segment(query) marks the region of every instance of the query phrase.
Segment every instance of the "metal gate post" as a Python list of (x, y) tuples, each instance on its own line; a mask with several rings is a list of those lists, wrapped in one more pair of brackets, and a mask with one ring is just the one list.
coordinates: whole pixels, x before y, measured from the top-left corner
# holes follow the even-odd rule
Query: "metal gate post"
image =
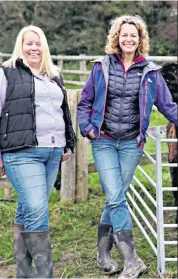
[(157, 208), (156, 212), (157, 216), (157, 267), (159, 275), (162, 277), (165, 272), (165, 252), (164, 233), (164, 222), (163, 203), (163, 199), (162, 180), (162, 166), (161, 147), (161, 135), (160, 126), (156, 127), (156, 131), (155, 136), (156, 134), (156, 194)]

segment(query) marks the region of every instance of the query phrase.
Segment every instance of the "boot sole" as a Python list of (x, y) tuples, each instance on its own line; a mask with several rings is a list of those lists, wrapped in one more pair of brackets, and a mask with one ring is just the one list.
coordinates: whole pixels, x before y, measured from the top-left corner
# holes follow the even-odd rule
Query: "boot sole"
[(138, 272), (137, 276), (132, 279), (136, 279), (145, 274), (148, 270), (147, 266), (144, 264), (143, 264), (138, 271)]
[(128, 278), (133, 279), (137, 279), (138, 278), (142, 275), (146, 273), (148, 269), (146, 265), (144, 263), (141, 267), (140, 265), (140, 268), (136, 271), (134, 275), (130, 276), (124, 275), (124, 274), (120, 276), (118, 276), (118, 279), (127, 279)]
[(106, 275), (110, 275), (115, 274), (119, 272), (119, 268), (114, 269), (116, 270), (112, 270), (108, 272), (106, 272), (104, 271), (105, 276)]
[(148, 269), (148, 268), (145, 264), (141, 267), (140, 272), (138, 276), (142, 275), (146, 273), (147, 273)]
[(114, 274), (118, 272), (119, 272), (119, 268), (117, 267), (118, 268), (115, 267), (109, 271), (108, 272), (104, 270), (105, 268), (98, 263), (97, 262), (97, 266), (98, 268), (103, 270), (105, 275), (109, 275)]

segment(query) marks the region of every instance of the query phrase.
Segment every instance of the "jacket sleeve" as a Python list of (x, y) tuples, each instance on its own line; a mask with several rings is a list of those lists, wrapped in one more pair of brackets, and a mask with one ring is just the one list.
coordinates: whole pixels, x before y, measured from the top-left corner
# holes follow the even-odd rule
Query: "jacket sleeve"
[[(2, 68), (0, 66), (0, 117), (1, 119), (2, 110), (4, 106), (5, 102), (6, 95), (7, 85), (7, 80), (4, 72)], [(0, 158), (1, 156), (1, 146), (0, 148)], [(1, 122), (0, 124), (1, 126)]]
[(156, 97), (155, 104), (158, 109), (168, 120), (172, 122), (177, 126), (178, 126), (178, 104), (174, 103), (171, 94), (167, 85), (161, 73), (159, 71), (157, 74), (157, 80)]
[(73, 153), (76, 143), (76, 137), (75, 133), (73, 129), (71, 118), (71, 116), (68, 104), (67, 95), (66, 89), (65, 89), (63, 80), (61, 76), (59, 76), (57, 80), (58, 85), (60, 86), (63, 92), (64, 96), (63, 102), (61, 107), (63, 111), (63, 116), (65, 124), (65, 128), (66, 144), (64, 151), (64, 153), (67, 149), (68, 147)]
[(95, 93), (94, 78), (97, 65), (98, 64), (95, 64), (92, 69), (90, 74), (83, 88), (81, 95), (80, 100), (78, 104), (78, 108), (77, 115), (80, 129), (82, 136), (86, 137), (91, 130), (93, 129), (93, 125), (91, 124), (91, 120), (92, 108), (95, 96)]
[(6, 77), (2, 68), (0, 66), (0, 115), (1, 117), (2, 110), (4, 106), (6, 95), (7, 85), (7, 81)]

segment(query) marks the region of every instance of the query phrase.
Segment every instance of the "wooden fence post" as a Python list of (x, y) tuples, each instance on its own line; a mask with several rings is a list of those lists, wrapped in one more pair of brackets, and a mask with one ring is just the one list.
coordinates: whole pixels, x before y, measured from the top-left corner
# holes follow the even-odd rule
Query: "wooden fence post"
[(7, 177), (5, 176), (3, 177), (1, 177), (0, 180), (0, 189), (2, 188), (4, 191), (4, 199), (9, 200), (11, 199), (12, 193), (12, 187)]
[[(87, 71), (86, 62), (86, 60), (81, 60), (80, 63), (80, 71)], [(86, 76), (84, 75), (80, 75), (80, 81), (86, 81)], [(80, 54), (80, 56), (86, 56), (86, 54)]]
[(62, 73), (63, 70), (64, 64), (64, 61), (61, 59), (59, 60), (57, 60), (57, 65), (60, 69)]
[(12, 188), (8, 188), (10, 189), (4, 189), (4, 199), (9, 200), (11, 199), (12, 193)]
[[(76, 160), (77, 160), (76, 165), (76, 197), (77, 201), (86, 201), (88, 198), (88, 140), (87, 138), (83, 138), (80, 133), (79, 127), (77, 124), (77, 146), (76, 151), (77, 155)], [(80, 91), (77, 92), (78, 99), (79, 101), (80, 95)]]
[[(75, 200), (75, 196), (76, 188), (75, 190), (76, 184), (76, 151), (73, 156), (71, 158), (64, 162), (62, 162), (61, 179), (60, 201), (70, 201), (74, 202)], [(67, 95), (68, 99), (69, 107), (70, 109), (73, 126), (75, 132), (76, 134), (76, 122), (77, 102), (77, 95), (75, 90), (69, 90)]]

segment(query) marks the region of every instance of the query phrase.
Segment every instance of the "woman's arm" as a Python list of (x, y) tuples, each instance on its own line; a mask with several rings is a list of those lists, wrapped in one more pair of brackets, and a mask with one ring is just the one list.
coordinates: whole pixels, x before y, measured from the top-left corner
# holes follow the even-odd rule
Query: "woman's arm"
[(73, 128), (70, 111), (69, 109), (67, 97), (67, 92), (65, 88), (63, 80), (61, 76), (59, 76), (55, 79), (54, 79), (63, 92), (64, 96), (63, 102), (61, 107), (63, 111), (63, 116), (65, 124), (65, 131), (66, 141), (66, 145), (64, 149), (64, 154), (66, 154), (66, 156), (62, 156), (64, 160), (71, 156), (70, 151), (71, 149), (71, 152), (74, 152), (75, 147), (76, 143), (76, 136), (74, 131)]
[(178, 105), (174, 102), (173, 102), (171, 94), (167, 85), (164, 79), (161, 74), (161, 73), (158, 72), (157, 75), (157, 84), (156, 99), (155, 104), (160, 112), (170, 121), (174, 123), (177, 127), (178, 125)]
[(5, 101), (6, 95), (7, 85), (7, 81), (6, 77), (2, 68), (0, 68), (0, 117), (2, 112), (2, 111)]
[(91, 72), (83, 88), (78, 106), (78, 110), (77, 115), (81, 133), (84, 137), (88, 136), (89, 134), (93, 129), (93, 127), (90, 121), (91, 116), (92, 112), (92, 107), (95, 96), (95, 93), (94, 78), (96, 70), (99, 65), (97, 64), (96, 63), (93, 67)]
[[(4, 72), (2, 68), (0, 68), (0, 117), (2, 112), (2, 111), (5, 101), (6, 96), (7, 84), (7, 80), (5, 76)], [(5, 172), (2, 158), (1, 157), (1, 151), (0, 153), (0, 176), (6, 175), (5, 174)]]

